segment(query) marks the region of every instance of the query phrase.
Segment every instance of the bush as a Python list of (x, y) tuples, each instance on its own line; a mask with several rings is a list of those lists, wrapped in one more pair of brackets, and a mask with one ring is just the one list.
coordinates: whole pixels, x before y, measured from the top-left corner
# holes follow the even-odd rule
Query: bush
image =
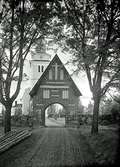
[(99, 118), (99, 123), (101, 124), (105, 124), (103, 125), (107, 124), (105, 125), (109, 124), (112, 124), (113, 122), (112, 115), (110, 114), (105, 114), (107, 115), (103, 114), (105, 115), (100, 115)]
[(108, 125), (112, 123), (108, 120), (103, 120), (99, 123), (102, 125)]

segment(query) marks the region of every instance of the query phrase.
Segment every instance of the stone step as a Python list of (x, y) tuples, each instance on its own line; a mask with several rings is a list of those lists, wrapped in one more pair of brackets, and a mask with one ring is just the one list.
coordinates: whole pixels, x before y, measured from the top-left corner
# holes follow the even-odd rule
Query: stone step
[(22, 130), (18, 131), (14, 131), (8, 132), (10, 133), (5, 135), (1, 138), (0, 139), (0, 153), (4, 152), (5, 151), (14, 145), (26, 138), (30, 136), (31, 134), (31, 132), (27, 130)]

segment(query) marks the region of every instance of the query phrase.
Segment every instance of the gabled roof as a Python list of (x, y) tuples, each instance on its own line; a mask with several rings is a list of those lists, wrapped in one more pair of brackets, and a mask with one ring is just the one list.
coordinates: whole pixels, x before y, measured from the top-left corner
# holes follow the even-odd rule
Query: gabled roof
[(60, 62), (60, 63), (63, 67), (65, 71), (69, 77), (70, 80), (72, 84), (72, 87), (74, 91), (77, 96), (82, 96), (82, 95), (80, 91), (74, 82), (70, 75), (61, 61), (57, 54), (56, 54), (51, 61), (41, 76), (36, 83), (32, 89), (29, 94), (30, 94), (31, 97), (33, 97), (36, 93), (39, 87), (44, 76), (45, 76), (48, 71), (49, 67), (52, 65), (55, 60), (56, 62), (56, 60)]

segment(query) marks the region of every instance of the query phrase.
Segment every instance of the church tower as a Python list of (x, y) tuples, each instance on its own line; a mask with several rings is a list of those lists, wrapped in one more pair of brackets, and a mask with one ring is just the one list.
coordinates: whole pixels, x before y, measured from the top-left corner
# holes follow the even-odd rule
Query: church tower
[(33, 88), (33, 87), (38, 80), (41, 76), (45, 70), (48, 65), (50, 61), (51, 57), (47, 52), (46, 54), (46, 47), (45, 43), (43, 43), (42, 47), (40, 43), (40, 46), (38, 42), (36, 49), (35, 47), (35, 51), (31, 51), (31, 55), (30, 66), (30, 87)]
[(45, 43), (42, 42), (43, 43), (41, 47), (41, 41), (40, 40), (37, 44), (36, 49), (35, 47), (34, 51), (31, 51), (31, 60), (29, 62), (29, 68), (31, 69), (28, 69), (29, 73), (29, 87), (25, 89), (22, 99), (23, 100), (22, 109), (22, 113), (25, 115), (29, 114), (30, 110), (30, 97), (29, 93), (30, 91), (41, 76), (45, 70), (48, 65), (50, 61), (51, 57), (47, 52), (46, 54), (46, 47)]

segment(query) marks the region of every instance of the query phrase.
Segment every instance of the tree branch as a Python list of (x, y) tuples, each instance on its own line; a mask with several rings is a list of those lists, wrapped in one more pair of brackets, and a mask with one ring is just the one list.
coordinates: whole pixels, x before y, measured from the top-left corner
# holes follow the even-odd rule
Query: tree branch
[(119, 75), (120, 75), (120, 74), (119, 74), (120, 70), (119, 68), (116, 72), (109, 81), (110, 82), (107, 82), (105, 86), (101, 89), (101, 96), (103, 96), (106, 92), (114, 80), (116, 79), (117, 75)]

